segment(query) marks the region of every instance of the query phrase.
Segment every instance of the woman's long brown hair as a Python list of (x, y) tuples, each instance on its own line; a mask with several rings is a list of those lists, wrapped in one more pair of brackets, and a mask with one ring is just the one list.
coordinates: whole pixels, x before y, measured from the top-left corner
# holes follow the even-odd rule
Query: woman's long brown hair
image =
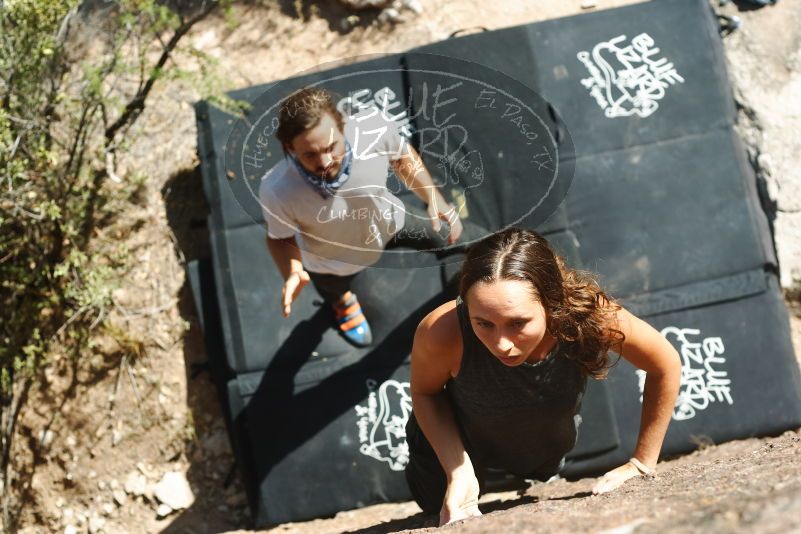
[(510, 228), (487, 237), (470, 248), (461, 271), (459, 293), (464, 301), (471, 286), (479, 282), (487, 283), (503, 280), (518, 280), (531, 282), (535, 296), (544, 307), (547, 320), (547, 329), (565, 348), (563, 354), (577, 362), (585, 374), (603, 379), (611, 365), (608, 351), (621, 345), (626, 336), (615, 326), (614, 312), (621, 308), (602, 291), (592, 275), (566, 266), (562, 258), (555, 254), (549, 243), (537, 232), (524, 229)]

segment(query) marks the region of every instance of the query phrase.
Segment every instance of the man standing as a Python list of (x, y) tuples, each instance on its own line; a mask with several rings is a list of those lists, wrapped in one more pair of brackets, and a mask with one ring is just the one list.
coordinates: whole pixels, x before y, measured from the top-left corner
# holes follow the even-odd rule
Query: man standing
[[(397, 126), (374, 107), (345, 121), (328, 91), (318, 88), (304, 88), (290, 95), (280, 104), (277, 136), (286, 157), (266, 173), (262, 180), (259, 193), (264, 219), (268, 226), (267, 246), (284, 280), (282, 295), (283, 314), (288, 317), (293, 301), (310, 280), (324, 299), (332, 306), (340, 332), (352, 344), (361, 347), (372, 344), (371, 330), (356, 296), (350, 289), (352, 279), (366, 267), (378, 261), (384, 249), (398, 244), (399, 231), (422, 239), (410, 240), (427, 249), (455, 243), (462, 233), (462, 224), (454, 207), (449, 204), (435, 186), (418, 153), (399, 133)], [(417, 216), (386, 188), (389, 166), (406, 186), (427, 204), (427, 214)]]

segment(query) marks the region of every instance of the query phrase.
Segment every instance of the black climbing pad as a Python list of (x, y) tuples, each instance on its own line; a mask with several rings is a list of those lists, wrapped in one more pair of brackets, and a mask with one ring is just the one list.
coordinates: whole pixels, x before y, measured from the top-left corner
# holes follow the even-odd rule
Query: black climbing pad
[(755, 177), (735, 133), (727, 128), (703, 134), (580, 158), (572, 190), (566, 201), (570, 228), (577, 236), (584, 267), (601, 274), (602, 285), (614, 296), (623, 297), (682, 285), (776, 264), (766, 217), (760, 208)]
[(717, 20), (706, 0), (662, 0), (546, 21), (530, 25), (526, 45), (532, 47), (536, 56), (536, 78), (541, 95), (557, 109), (572, 137), (579, 156), (648, 144), (701, 133), (734, 124), (735, 108), (727, 77)]

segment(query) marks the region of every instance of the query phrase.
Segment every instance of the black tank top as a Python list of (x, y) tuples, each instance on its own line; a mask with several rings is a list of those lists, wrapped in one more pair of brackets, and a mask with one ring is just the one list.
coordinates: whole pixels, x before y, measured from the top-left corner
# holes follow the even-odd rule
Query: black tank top
[(446, 390), (451, 399), (456, 417), (472, 455), (486, 467), (499, 468), (521, 476), (534, 475), (539, 472), (556, 472), (554, 467), (575, 444), (577, 435), (578, 415), (587, 380), (577, 363), (564, 356), (564, 348), (558, 344), (545, 359), (533, 364), (527, 363), (514, 367), (508, 367), (498, 360), (476, 336), (470, 322), (467, 307), (461, 299), (457, 298), (456, 305), (464, 348), (458, 375), (447, 382)]

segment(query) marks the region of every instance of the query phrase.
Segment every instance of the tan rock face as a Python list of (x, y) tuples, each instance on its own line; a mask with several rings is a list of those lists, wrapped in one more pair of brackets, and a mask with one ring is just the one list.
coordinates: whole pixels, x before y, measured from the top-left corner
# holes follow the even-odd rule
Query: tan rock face
[[(798, 29), (801, 25), (801, 9), (796, 6), (778, 5), (740, 14), (743, 21), (741, 29), (724, 39), (728, 71), (737, 98), (748, 117), (741, 113), (738, 129), (752, 157), (757, 159), (759, 176), (766, 181), (767, 193), (776, 206), (774, 225), (776, 248), (780, 264), (782, 285), (787, 288), (801, 286), (801, 138), (797, 135), (801, 128), (801, 40)], [(725, 7), (726, 13), (737, 13), (735, 5)]]

